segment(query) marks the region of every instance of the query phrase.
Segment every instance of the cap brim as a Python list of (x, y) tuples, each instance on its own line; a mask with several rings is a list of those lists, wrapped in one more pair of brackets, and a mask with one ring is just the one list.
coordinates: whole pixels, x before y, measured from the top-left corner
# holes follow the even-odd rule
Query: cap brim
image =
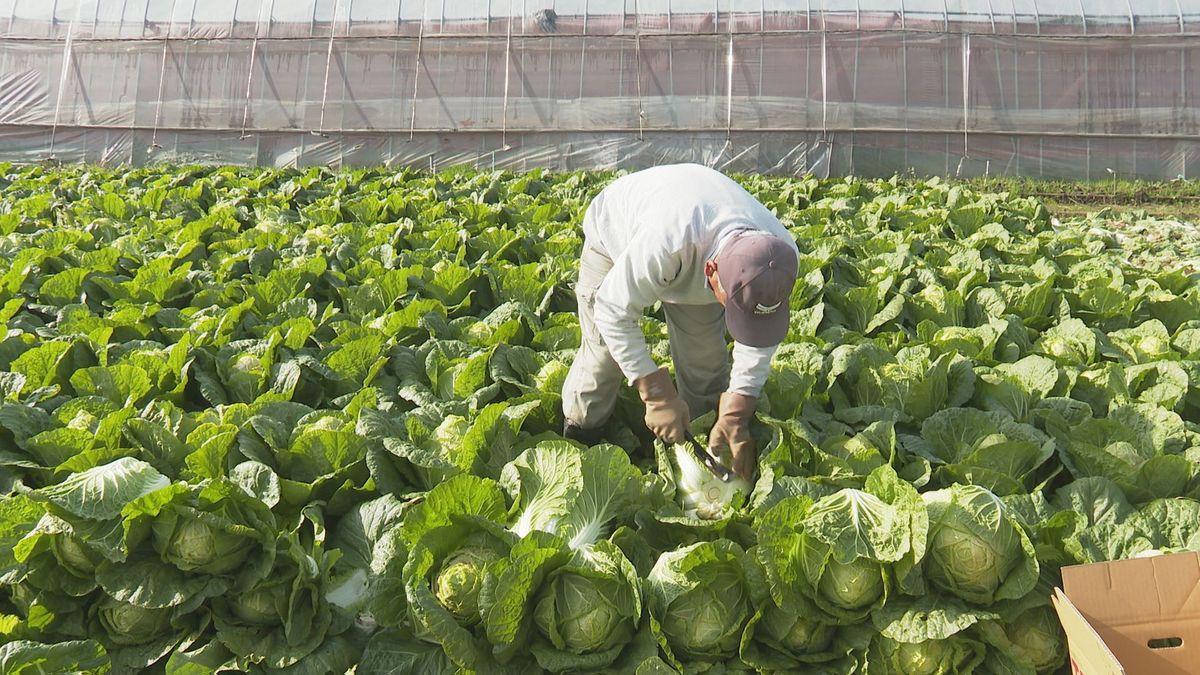
[(781, 343), (788, 334), (790, 311), (786, 301), (782, 308), (770, 315), (757, 315), (740, 311), (733, 307), (727, 305), (725, 318), (728, 332), (736, 342), (752, 347), (760, 348), (774, 346)]

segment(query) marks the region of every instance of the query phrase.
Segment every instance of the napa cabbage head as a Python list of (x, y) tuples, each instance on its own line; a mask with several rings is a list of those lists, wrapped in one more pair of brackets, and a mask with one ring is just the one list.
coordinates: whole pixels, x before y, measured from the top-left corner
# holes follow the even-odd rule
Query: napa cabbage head
[(304, 425), (304, 430), (331, 431), (335, 432), (344, 430), (347, 426), (345, 421), (334, 415), (323, 415), (314, 419), (309, 418)]
[(264, 391), (264, 384), (270, 373), (270, 357), (264, 355), (268, 347), (268, 343), (254, 340), (243, 340), (229, 343), (218, 352), (217, 369), (229, 396), (233, 400), (246, 403), (252, 402)]
[(458, 415), (448, 415), (438, 426), (434, 431), (434, 438), (441, 447), (449, 448), (456, 447), (461, 443), (462, 439), (470, 429), (470, 425), (467, 419)]
[(103, 557), (94, 552), (73, 535), (67, 534), (61, 534), (53, 538), (53, 548), (54, 554), (62, 568), (72, 575), (84, 579), (94, 579), (97, 565), (102, 562)]
[(262, 372), (263, 369), (260, 357), (250, 354), (244, 353), (237, 356), (234, 360), (231, 365), (232, 370), (241, 373), (247, 373), (256, 375)]
[(919, 643), (903, 643), (898, 646), (894, 659), (899, 671), (911, 675), (935, 675), (939, 673), (946, 672), (943, 663), (947, 655), (947, 648), (943, 640), (930, 640)]
[[(896, 574), (896, 565), (907, 559), (917, 560), (923, 544), (925, 510), (919, 496), (911, 485), (901, 480), (891, 468), (885, 465), (871, 472), (862, 489), (846, 488), (818, 499), (800, 520), (799, 561), (805, 583), (800, 590), (827, 614), (843, 623), (855, 623), (886, 601)], [(786, 554), (786, 535), (779, 545)], [(769, 535), (765, 540), (769, 544), (776, 538)]]
[(748, 615), (748, 592), (742, 586), (742, 580), (734, 569), (719, 570), (713, 578), (682, 595), (672, 603), (662, 620), (663, 630), (674, 645), (683, 652), (693, 654), (733, 653), (739, 643), (741, 630)]
[(757, 535), (756, 557), (773, 586), (772, 595), (779, 606), (794, 610), (796, 599), (784, 603), (782, 593), (792, 594), (811, 603), (820, 620), (841, 625), (857, 624), (886, 603), (894, 585), (907, 592), (915, 586), (913, 570), (925, 553), (926, 509), (917, 491), (887, 464), (870, 471), (861, 488), (844, 488), (815, 500), (805, 494), (786, 497), (756, 513), (755, 528)]
[(726, 540), (699, 543), (662, 554), (647, 578), (652, 600), (652, 613), (657, 616), (661, 631), (671, 649), (685, 660), (724, 660), (736, 654), (743, 631), (754, 612), (758, 596), (765, 592), (765, 583), (752, 560), (733, 542)]
[(544, 364), (535, 376), (534, 381), (535, 386), (542, 391), (557, 392), (561, 391), (569, 370), (569, 366), (565, 362), (558, 360), (551, 360)]
[(691, 448), (687, 445), (674, 445), (671, 451), (676, 487), (677, 500), (687, 516), (708, 520), (720, 519), (741, 505), (752, 486), (748, 481), (736, 476), (728, 482), (723, 481), (717, 477), (695, 457)]
[(334, 610), (325, 596), (330, 586), (331, 572), (338, 555), (328, 553), (320, 543), (308, 521), (295, 530), (279, 535), (279, 555), (275, 557), (268, 576), (246, 590), (235, 589), (210, 599), (213, 624), (225, 647), (250, 663), (269, 664), (280, 669), (293, 665), (323, 644), (334, 620)]
[(603, 443), (583, 450), (569, 442), (546, 441), (527, 449), (502, 469), (501, 482), (512, 497), (517, 516), (508, 531), (522, 538), (513, 544), (504, 563), (493, 567), (488, 583), (491, 593), (484, 613), (485, 631), (498, 659), (530, 652), (542, 667), (553, 672), (594, 672), (611, 664), (633, 636), (642, 615), (641, 580), (625, 553), (608, 539), (614, 522), (626, 521), (642, 508), (644, 474), (631, 463), (625, 450)]
[(1044, 341), (1045, 348), (1051, 356), (1061, 359), (1066, 358), (1072, 355), (1073, 347), (1066, 339), (1058, 336), (1052, 338)]
[(144, 644), (172, 631), (171, 621), (173, 610), (169, 608), (144, 608), (107, 597), (97, 605), (96, 616), (106, 638), (114, 644), (124, 646)]
[(546, 672), (598, 672), (614, 663), (634, 636), (643, 614), (641, 582), (633, 566), (617, 546), (604, 539), (581, 549), (572, 549), (566, 539), (538, 530), (514, 544), (505, 562), (493, 568), (487, 587), (494, 590), (483, 613), (484, 631), (496, 657), (503, 660), (531, 654)]
[[(510, 518), (510, 509), (502, 489), (495, 481), (466, 473), (461, 473), (440, 481), (425, 495), (425, 499), (404, 514), (398, 537), (408, 551), (401, 574), (408, 607), (407, 617), (398, 612), (395, 618), (412, 623), (414, 632), (445, 647), (447, 656), (463, 668), (475, 670), (478, 657), (474, 648), (467, 649), (487, 628), (483, 611), (489, 606), (481, 602), (481, 594), (497, 573), (507, 568), (508, 556), (516, 537), (500, 523)], [(525, 621), (522, 628), (532, 631), (532, 621)]]
[(432, 590), (439, 603), (462, 625), (473, 625), (480, 621), (479, 595), (487, 569), (494, 562), (504, 556), (504, 552), (488, 533), (476, 532), (465, 539), (461, 545), (444, 559), (432, 582)]
[(830, 646), (834, 633), (834, 627), (807, 617), (803, 617), (769, 603), (759, 626), (767, 638), (776, 645), (793, 654), (809, 654), (824, 651)]
[(238, 486), (225, 479), (214, 479), (175, 494), (170, 505), (164, 505), (151, 524), (152, 545), (164, 562), (188, 573), (236, 577), (235, 591), (248, 590), (271, 573), (277, 551), (278, 528), (275, 517), (268, 506)]
[(287, 586), (271, 585), (252, 589), (243, 593), (237, 594), (230, 599), (229, 606), (235, 616), (242, 621), (248, 624), (262, 626), (279, 625), (287, 610)]
[(906, 675), (958, 675), (974, 671), (987, 653), (983, 644), (960, 633), (943, 639), (934, 638), (915, 642), (898, 642), (885, 637), (878, 638), (875, 648), (884, 664), (883, 672), (902, 673)]
[(955, 485), (950, 488), (923, 494), (929, 513), (928, 553), (925, 568), (927, 578), (935, 585), (969, 602), (988, 605), (996, 600), (1023, 597), (1037, 582), (1039, 570), (1032, 544), (1022, 526), (997, 496), (980, 486)]
[(1169, 357), (1172, 351), (1171, 344), (1171, 333), (1163, 323), (1155, 318), (1134, 327), (1113, 331), (1109, 334), (1109, 338), (1115, 347), (1122, 350), (1132, 360), (1137, 363), (1150, 363)]
[(252, 550), (256, 550), (253, 530), (249, 528), (224, 528), (199, 514), (191, 514), (196, 517), (174, 517), (165, 522), (160, 520), (154, 529), (155, 546), (160, 552), (164, 560), (185, 571), (217, 575), (233, 573), (241, 567)]
[(830, 558), (817, 583), (817, 593), (831, 605), (848, 610), (856, 610), (873, 606), (884, 596), (886, 570), (880, 562), (861, 557), (844, 564)]
[(638, 617), (632, 616), (631, 605), (627, 598), (631, 595), (627, 580), (618, 577), (606, 578), (572, 572), (565, 572), (555, 576), (538, 601), (534, 613), (534, 618), (538, 631), (558, 648), (577, 654), (586, 654), (606, 650), (627, 643), (633, 635)]
[(1098, 343), (1094, 330), (1078, 318), (1070, 318), (1046, 330), (1036, 342), (1035, 349), (1060, 363), (1083, 365), (1091, 363), (1095, 358), (1098, 348)]
[(1004, 626), (1007, 636), (1021, 656), (1039, 672), (1052, 671), (1065, 661), (1066, 653), (1064, 637), (1061, 625), (1050, 606), (1043, 605), (1026, 610)]
[(1170, 352), (1170, 343), (1168, 339), (1164, 339), (1157, 336), (1144, 336), (1137, 343), (1137, 350), (1145, 354), (1156, 355)]
[(930, 541), (930, 578), (939, 586), (967, 599), (972, 597), (986, 600), (992, 596), (1004, 578), (1015, 565), (1018, 559), (1018, 551), (1004, 542), (991, 539), (980, 535), (955, 523), (948, 523), (937, 528), (932, 534)]

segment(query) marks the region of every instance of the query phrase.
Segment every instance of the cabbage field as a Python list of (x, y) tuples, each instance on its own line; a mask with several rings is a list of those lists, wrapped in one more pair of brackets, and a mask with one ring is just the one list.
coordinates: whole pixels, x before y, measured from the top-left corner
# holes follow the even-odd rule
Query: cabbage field
[[(585, 449), (561, 438), (560, 386), (579, 340), (573, 292), (583, 210), (611, 174), (188, 168), (123, 170), (0, 166), (0, 452), (0, 673), (595, 673), (1034, 674), (1063, 669), (1067, 653), (1048, 597), (1064, 565), (1200, 547), (1200, 283), (1180, 261), (1197, 256), (1183, 239), (1118, 235), (1100, 219), (1053, 220), (1037, 201), (947, 183), (745, 177), (740, 180), (790, 227), (802, 251), (789, 337), (776, 358), (755, 429), (762, 454), (754, 485), (715, 483), (688, 453), (647, 439), (637, 394), (626, 388), (604, 444)], [(642, 325), (658, 360), (669, 360), (665, 323), (653, 312)]]

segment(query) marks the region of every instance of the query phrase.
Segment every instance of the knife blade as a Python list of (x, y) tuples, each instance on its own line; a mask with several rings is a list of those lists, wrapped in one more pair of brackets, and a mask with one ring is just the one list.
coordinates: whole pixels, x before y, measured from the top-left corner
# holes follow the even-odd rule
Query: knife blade
[(706, 466), (711, 473), (723, 482), (730, 482), (733, 478), (733, 472), (710, 453), (695, 437), (689, 430), (685, 437), (697, 459)]

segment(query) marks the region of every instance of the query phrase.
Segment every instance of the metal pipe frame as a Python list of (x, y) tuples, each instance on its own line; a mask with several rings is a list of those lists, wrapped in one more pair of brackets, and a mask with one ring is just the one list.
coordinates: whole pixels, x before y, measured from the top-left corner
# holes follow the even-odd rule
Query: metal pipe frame
[[(1169, 140), (1200, 142), (1200, 134), (1158, 134), (1151, 136), (1145, 134), (1096, 132), (981, 130), (976, 129), (966, 132), (973, 137), (1034, 137), (1051, 138)], [(831, 134), (856, 132), (867, 133), (962, 136), (962, 128), (859, 127), (842, 125), (825, 127), (824, 131)], [(550, 135), (576, 133), (584, 134), (605, 133), (613, 134), (635, 132), (636, 127), (598, 127), (546, 128), (538, 127), (510, 127), (505, 131), (510, 134), (523, 134), (538, 133)], [(731, 133), (742, 134), (804, 133), (819, 134), (824, 130), (820, 127), (773, 126), (768, 129), (756, 127), (733, 127)], [(415, 129), (416, 134), (501, 134), (501, 128), (474, 128), (428, 127)], [(160, 125), (158, 129), (164, 132), (221, 133), (241, 133), (241, 126), (195, 127)], [(649, 133), (701, 133), (724, 134), (724, 127), (683, 126), (645, 129)], [(378, 128), (345, 128), (331, 131), (338, 134), (375, 135), (404, 134), (407, 130)], [(312, 134), (313, 129), (299, 128), (250, 128), (249, 134)], [(106, 130), (114, 128), (108, 125), (79, 123), (59, 124), (58, 129)], [(54, 126), (52, 122), (33, 123), (10, 124), (5, 128), (49, 129)], [(155, 127), (146, 123), (120, 127), (130, 131), (152, 131)]]
[[(163, 41), (196, 43), (211, 42), (253, 42), (254, 36), (151, 36), (134, 39), (115, 37), (77, 37), (73, 40), (78, 43), (103, 42), (158, 42)], [(864, 35), (893, 33), (898, 32), (895, 28), (859, 29), (846, 28), (821, 30), (795, 29), (764, 31), (735, 31), (734, 36), (795, 36), (819, 33)], [(521, 39), (534, 41), (568, 38), (615, 39), (631, 39), (633, 35), (626, 33), (595, 35), (583, 33), (558, 33), (552, 34), (533, 33), (518, 35)], [(1048, 37), (1043, 33), (990, 33), (975, 31), (955, 31), (908, 27), (903, 31), (916, 34), (939, 35), (950, 34), (959, 35), (968, 33), (977, 36), (1026, 37)], [(473, 39), (497, 39), (503, 36), (487, 33), (470, 33), (441, 32), (424, 34), (424, 40), (431, 41)], [(414, 41), (419, 38), (411, 34), (388, 33), (367, 35), (343, 35), (334, 37), (339, 41), (368, 41), (385, 39)], [(1130, 38), (1130, 33), (1090, 32), (1086, 34), (1053, 34), (1051, 38), (1059, 40), (1106, 38)], [(63, 38), (48, 36), (0, 35), (0, 42), (61, 43)], [(681, 31), (668, 33), (653, 34), (654, 37), (700, 37), (713, 38), (719, 35), (711, 32), (695, 31)], [(309, 41), (321, 39), (319, 35), (259, 37), (260, 41)], [(1166, 33), (1138, 33), (1139, 37), (1187, 35), (1200, 35), (1200, 32), (1182, 31)]]

